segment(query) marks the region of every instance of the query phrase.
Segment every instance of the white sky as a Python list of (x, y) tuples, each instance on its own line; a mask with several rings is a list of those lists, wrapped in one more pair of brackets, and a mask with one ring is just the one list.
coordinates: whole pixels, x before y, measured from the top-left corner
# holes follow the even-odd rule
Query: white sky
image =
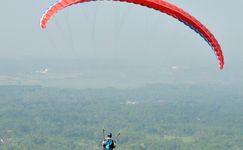
[[(213, 53), (205, 41), (198, 35), (180, 22), (157, 11), (144, 7), (126, 3), (110, 2), (93, 2), (75, 5), (64, 10), (57, 14), (49, 23), (46, 30), (42, 30), (39, 25), (39, 20), (43, 11), (55, 0), (27, 1), (2, 1), (0, 13), (1, 22), (0, 27), (0, 50), (1, 54), (0, 58), (33, 58), (37, 57), (60, 58), (90, 58), (138, 59), (150, 61), (156, 60), (176, 66), (181, 63), (188, 65), (192, 65), (207, 64), (218, 71), (217, 62)], [(225, 58), (225, 72), (237, 72), (239, 68), (243, 68), (243, 52), (242, 48), (243, 32), (242, 28), (243, 24), (242, 13), (243, 0), (228, 1), (224, 0), (185, 0), (187, 1), (178, 0), (170, 1), (193, 15), (210, 29), (216, 37), (221, 45)]]

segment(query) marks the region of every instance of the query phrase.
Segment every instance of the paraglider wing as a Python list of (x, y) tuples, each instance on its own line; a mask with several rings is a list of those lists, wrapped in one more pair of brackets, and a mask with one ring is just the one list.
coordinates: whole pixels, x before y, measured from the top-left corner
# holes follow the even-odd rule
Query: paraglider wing
[[(178, 7), (164, 0), (113, 0), (116, 1), (125, 2), (137, 4), (151, 8), (159, 11), (175, 18), (182, 22), (186, 25), (188, 26), (196, 32), (201, 35), (202, 38), (204, 38), (214, 51), (218, 59), (220, 69), (223, 69), (224, 63), (224, 57), (220, 46), (218, 42), (212, 33), (200, 22), (194, 17), (185, 11)], [(41, 26), (43, 29), (46, 28), (47, 23), (54, 14), (63, 9), (74, 4), (85, 2), (89, 2), (92, 0), (59, 0), (54, 4), (50, 6), (48, 10), (44, 13), (41, 19)]]

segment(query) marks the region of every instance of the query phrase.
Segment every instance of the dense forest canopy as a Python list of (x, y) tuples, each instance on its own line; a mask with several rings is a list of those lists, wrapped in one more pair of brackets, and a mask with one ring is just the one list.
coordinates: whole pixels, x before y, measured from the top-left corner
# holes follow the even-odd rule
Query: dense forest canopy
[(0, 150), (78, 150), (82, 149), (91, 150), (96, 150), (100, 149), (100, 143), (102, 139), (102, 129), (105, 128), (115, 135), (120, 132), (121, 134), (118, 140), (118, 150), (150, 150), (152, 149), (161, 150), (232, 150), (243, 149), (243, 117), (243, 100), (242, 86), (235, 86), (212, 84), (196, 85), (198, 84), (181, 84), (177, 85), (165, 84), (159, 85), (149, 85), (142, 88), (130, 89), (102, 88), (104, 89), (82, 89), (84, 90), (50, 88), (38, 86), (0, 86)]

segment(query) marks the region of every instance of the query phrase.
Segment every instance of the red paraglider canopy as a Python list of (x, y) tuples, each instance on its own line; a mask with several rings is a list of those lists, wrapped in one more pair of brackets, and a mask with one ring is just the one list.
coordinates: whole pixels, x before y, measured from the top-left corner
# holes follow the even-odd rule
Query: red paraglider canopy
[[(125, 2), (137, 4), (151, 8), (159, 11), (175, 18), (182, 22), (199, 34), (205, 39), (212, 48), (214, 51), (218, 59), (219, 64), (219, 68), (222, 70), (224, 66), (224, 57), (220, 46), (218, 42), (212, 33), (200, 22), (194, 17), (185, 11), (175, 5), (168, 2), (164, 0), (113, 0), (116, 1)], [(43, 29), (46, 28), (47, 23), (54, 14), (58, 12), (58, 11), (74, 4), (86, 2), (90, 2), (92, 0), (60, 0), (55, 3), (55, 4), (51, 5), (49, 9), (44, 13), (41, 19), (41, 26)]]

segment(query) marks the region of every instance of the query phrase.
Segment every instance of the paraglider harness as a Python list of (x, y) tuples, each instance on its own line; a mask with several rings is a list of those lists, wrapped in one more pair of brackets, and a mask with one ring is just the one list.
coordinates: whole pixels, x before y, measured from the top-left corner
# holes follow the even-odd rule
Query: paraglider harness
[(108, 139), (104, 142), (106, 143), (102, 146), (106, 149), (104, 150), (111, 150), (115, 148), (115, 145), (113, 140), (112, 139)]
[(105, 137), (105, 129), (103, 129), (103, 140), (102, 144), (103, 150), (113, 150), (116, 146), (116, 141), (117, 141), (119, 136), (120, 136), (120, 133), (117, 134), (116, 140), (115, 140), (111, 139), (112, 135), (111, 133)]

